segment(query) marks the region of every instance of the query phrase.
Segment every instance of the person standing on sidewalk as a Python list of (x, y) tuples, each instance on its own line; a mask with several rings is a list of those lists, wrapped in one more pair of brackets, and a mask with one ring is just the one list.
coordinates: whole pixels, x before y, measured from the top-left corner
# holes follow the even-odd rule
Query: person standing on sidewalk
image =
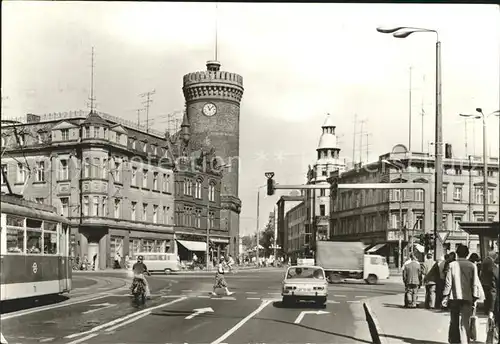
[(492, 250), (488, 254), (482, 263), (481, 270), (481, 274), (480, 278), (485, 294), (484, 309), (484, 313), (489, 316), (489, 314), (493, 311), (496, 294), (497, 290), (494, 287), (495, 282), (494, 280), (495, 264), (496, 252)]
[(472, 308), (475, 301), (479, 299), (482, 293), (482, 289), (478, 274), (476, 265), (468, 260), (469, 250), (467, 246), (459, 245), (456, 252), (458, 259), (449, 263), (446, 275), (445, 286), (443, 293), (443, 299), (442, 303), (443, 307), (449, 307), (450, 311), (450, 320), (448, 336), (448, 342), (466, 344), (470, 343), (470, 319), (472, 315)]
[(410, 253), (411, 262), (404, 265), (402, 276), (405, 287), (405, 307), (413, 308), (417, 308), (417, 292), (422, 283), (422, 276), (421, 267), (419, 263), (416, 259), (413, 253)]
[(423, 265), (423, 269), (424, 281), (426, 290), (425, 297), (425, 308), (430, 309), (434, 309), (436, 306), (436, 283), (439, 278), (439, 273), (438, 266), (434, 260), (432, 253), (427, 253), (425, 261)]

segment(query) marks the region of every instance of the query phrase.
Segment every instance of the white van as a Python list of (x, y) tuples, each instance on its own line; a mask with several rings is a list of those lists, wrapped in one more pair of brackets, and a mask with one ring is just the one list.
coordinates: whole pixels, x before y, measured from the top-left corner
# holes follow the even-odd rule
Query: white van
[(366, 281), (370, 281), (370, 283), (375, 283), (380, 280), (388, 279), (390, 274), (388, 265), (385, 257), (378, 255), (364, 255), (364, 264), (363, 279)]
[(146, 266), (150, 272), (164, 272), (165, 274), (169, 274), (180, 270), (180, 264), (177, 259), (177, 255), (173, 253), (168, 253), (150, 252), (140, 253), (134, 253), (134, 257), (143, 256), (143, 261)]

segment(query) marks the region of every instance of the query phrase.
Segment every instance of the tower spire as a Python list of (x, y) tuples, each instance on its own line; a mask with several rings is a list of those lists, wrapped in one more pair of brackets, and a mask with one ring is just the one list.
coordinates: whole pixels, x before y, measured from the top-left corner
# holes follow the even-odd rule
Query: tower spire
[(218, 2), (216, 2), (216, 6), (215, 21), (215, 61), (218, 61)]
[(94, 111), (95, 104), (94, 101), (95, 101), (94, 94), (94, 47), (92, 47), (91, 62), (91, 76), (90, 95), (90, 113), (93, 113)]

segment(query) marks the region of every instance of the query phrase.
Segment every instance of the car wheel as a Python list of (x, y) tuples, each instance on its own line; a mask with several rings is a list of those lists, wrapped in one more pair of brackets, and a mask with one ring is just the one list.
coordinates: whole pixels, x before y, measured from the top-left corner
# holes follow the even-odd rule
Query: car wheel
[(284, 306), (288, 306), (292, 305), (294, 300), (293, 300), (291, 296), (283, 296), (282, 301), (282, 303)]
[(172, 270), (168, 268), (166, 268), (165, 270), (164, 268), (164, 272), (167, 276), (168, 275), (172, 273)]
[(327, 298), (325, 297), (319, 297), (315, 299), (315, 304), (319, 306), (321, 306), (325, 304), (326, 304)]
[(366, 283), (369, 284), (377, 284), (378, 280), (377, 276), (373, 274), (370, 274), (366, 280)]

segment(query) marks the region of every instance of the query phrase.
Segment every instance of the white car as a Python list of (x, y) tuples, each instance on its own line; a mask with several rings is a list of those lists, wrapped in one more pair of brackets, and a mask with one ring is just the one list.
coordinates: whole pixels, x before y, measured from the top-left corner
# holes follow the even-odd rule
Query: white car
[(328, 283), (323, 268), (317, 266), (300, 265), (289, 267), (285, 274), (282, 287), (283, 304), (288, 304), (302, 300), (311, 300), (316, 302), (316, 304), (323, 305), (326, 303), (328, 295)]

